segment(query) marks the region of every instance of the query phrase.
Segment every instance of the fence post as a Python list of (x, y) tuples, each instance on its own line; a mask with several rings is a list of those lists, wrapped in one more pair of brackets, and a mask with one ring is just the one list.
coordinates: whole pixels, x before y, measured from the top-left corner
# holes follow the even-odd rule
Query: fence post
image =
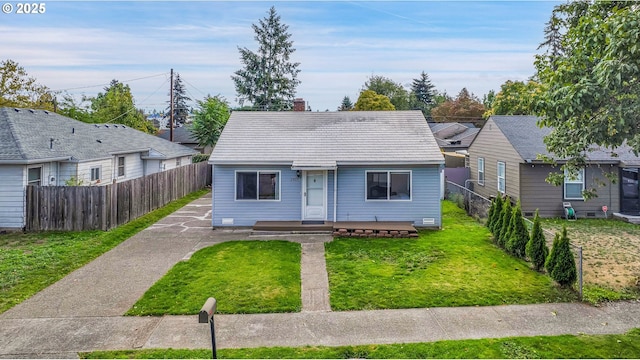
[(117, 209), (118, 201), (117, 180), (113, 179), (112, 183), (111, 194), (110, 218), (110, 226), (111, 228), (115, 228), (118, 224), (117, 223)]

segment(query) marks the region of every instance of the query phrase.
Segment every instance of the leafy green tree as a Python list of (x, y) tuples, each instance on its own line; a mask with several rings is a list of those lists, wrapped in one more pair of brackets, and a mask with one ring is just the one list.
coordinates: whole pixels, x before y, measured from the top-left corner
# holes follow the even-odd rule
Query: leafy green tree
[(548, 273), (557, 283), (564, 287), (570, 287), (577, 281), (577, 271), (574, 257), (572, 252), (571, 252), (569, 240), (567, 236), (566, 227), (563, 226), (562, 235), (557, 234), (548, 260), (545, 265)]
[(510, 199), (506, 198), (504, 202), (503, 207), (501, 220), (500, 224), (501, 224), (499, 235), (497, 239), (497, 243), (502, 249), (506, 248), (506, 244), (511, 234), (511, 218), (513, 214), (513, 210), (512, 208)]
[(524, 259), (526, 254), (526, 245), (529, 240), (530, 236), (522, 215), (520, 200), (518, 200), (516, 205), (513, 210), (510, 225), (511, 232), (506, 244), (506, 250), (511, 254), (519, 258)]
[(193, 135), (198, 141), (200, 146), (214, 146), (220, 135), (230, 116), (230, 109), (226, 100), (218, 95), (213, 97), (207, 96), (203, 101), (197, 100), (197, 108), (194, 112), (194, 120), (191, 129)]
[(407, 91), (400, 83), (397, 83), (386, 77), (378, 75), (372, 75), (365, 83), (362, 90), (371, 90), (378, 94), (388, 97), (395, 110), (411, 110), (409, 93)]
[[(180, 124), (185, 124), (190, 113), (191, 109), (186, 102), (193, 100), (186, 95), (186, 89), (181, 79), (179, 74), (177, 74), (173, 83), (173, 104), (174, 126)], [(165, 112), (165, 118), (169, 118), (171, 115), (171, 104), (169, 99), (169, 104)]]
[(537, 271), (541, 271), (544, 267), (545, 261), (549, 252), (541, 225), (537, 209), (535, 215), (533, 222), (533, 226), (531, 232), (530, 239), (527, 243), (526, 248), (526, 254), (534, 266)]
[[(535, 57), (536, 74), (543, 90), (536, 107), (537, 114), (542, 117), (541, 124), (554, 129), (545, 139), (547, 150), (557, 158), (568, 160), (561, 167), (560, 172), (550, 174), (548, 181), (557, 185), (562, 184), (565, 169), (574, 175), (585, 165), (587, 149), (594, 144), (615, 148), (626, 142), (637, 153), (640, 149), (640, 129), (637, 125), (640, 121), (640, 38), (640, 8), (636, 2), (610, 1), (578, 1), (557, 6), (554, 10), (547, 38), (542, 45), (548, 49)], [(583, 194), (587, 198), (595, 196), (595, 189), (588, 189)]]
[(355, 105), (354, 110), (359, 111), (375, 111), (396, 110), (393, 104), (392, 104), (387, 96), (379, 94), (371, 90), (365, 90), (361, 92), (359, 97)]
[(8, 58), (7, 60), (0, 62), (0, 107), (34, 108), (39, 109), (54, 110), (54, 102), (49, 90), (46, 86), (38, 84), (35, 78), (29, 77), (25, 69), (16, 62)]
[(80, 121), (88, 123), (92, 123), (93, 119), (90, 110), (90, 106), (89, 99), (84, 96), (78, 102), (71, 94), (64, 94), (61, 100), (57, 105), (57, 113), (74, 119)]
[(148, 133), (155, 134), (156, 130), (151, 122), (147, 120), (142, 110), (137, 109), (129, 86), (122, 83), (114, 79), (109, 86), (104, 88), (105, 93), (100, 93), (94, 98), (90, 98), (92, 112), (91, 117), (93, 123), (109, 123), (122, 124)]
[(429, 78), (428, 74), (422, 71), (419, 78), (413, 79), (411, 86), (410, 99), (410, 105), (412, 109), (418, 109), (422, 111), (426, 119), (430, 120), (430, 111), (435, 103), (436, 91), (434, 86)]
[(255, 35), (254, 39), (258, 42), (258, 49), (256, 53), (246, 48), (238, 48), (244, 67), (236, 72), (232, 76), (239, 102), (242, 107), (246, 100), (257, 110), (278, 111), (291, 109), (296, 92), (296, 88), (301, 82), (297, 79), (299, 63), (290, 62), (290, 56), (295, 50), (293, 43), (290, 39), (291, 35), (287, 32), (288, 26), (281, 23), (281, 18), (276, 12), (275, 8), (271, 7), (267, 17), (260, 19), (258, 25), (252, 24)]
[(459, 93), (455, 99), (445, 101), (432, 109), (431, 112), (431, 117), (437, 122), (474, 122), (480, 124), (482, 123), (482, 116), (485, 111), (484, 106), (477, 97), (472, 94), (464, 87)]
[(347, 96), (345, 96), (342, 101), (341, 105), (338, 107), (338, 111), (348, 111), (353, 110), (354, 106), (349, 97)]
[(492, 115), (530, 115), (534, 114), (534, 105), (538, 96), (541, 94), (542, 90), (540, 84), (532, 80), (525, 83), (521, 81), (514, 81), (508, 80), (501, 86), (501, 90), (496, 94), (491, 103), (491, 107), (484, 113), (484, 117), (487, 118)]

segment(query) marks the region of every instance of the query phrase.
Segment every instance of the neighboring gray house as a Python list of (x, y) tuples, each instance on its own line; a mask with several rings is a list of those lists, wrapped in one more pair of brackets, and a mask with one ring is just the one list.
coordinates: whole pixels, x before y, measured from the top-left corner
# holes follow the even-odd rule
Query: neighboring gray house
[(446, 122), (448, 123), (429, 123), (432, 132), (439, 146), (443, 152), (454, 152), (460, 150), (467, 150), (468, 148), (475, 138), (480, 129), (475, 127), (472, 123)]
[[(560, 170), (536, 158), (538, 154), (549, 155), (542, 139), (552, 131), (548, 127), (540, 128), (537, 124), (538, 118), (534, 116), (495, 116), (490, 117), (469, 148), (469, 160), (471, 180), (474, 190), (484, 196), (489, 197), (495, 196), (499, 192), (510, 196), (514, 201), (520, 199), (524, 216), (532, 216), (537, 208), (543, 217), (564, 216), (563, 202), (570, 202), (579, 217), (604, 217), (602, 206), (607, 205), (609, 215), (615, 212), (637, 214), (640, 210), (640, 203), (638, 195), (638, 170), (640, 159), (634, 155), (627, 146), (622, 146), (613, 152), (600, 148), (592, 150), (587, 154), (588, 164), (576, 180), (566, 177), (563, 186), (555, 186), (544, 181), (550, 172)], [(582, 191), (586, 187), (597, 187), (598, 197), (588, 200), (583, 200)], [(603, 174), (611, 173), (619, 180), (613, 183)], [(606, 186), (598, 187), (597, 182), (602, 182)], [(561, 165), (563, 160), (556, 160)]]
[(384, 111), (310, 112), (292, 111), (288, 112), (233, 112), (208, 162), (213, 165), (212, 223), (214, 227), (227, 226), (253, 226), (256, 221), (270, 220), (359, 221), (408, 221), (417, 226), (441, 227), (441, 199), (444, 159), (421, 111)]
[[(193, 135), (191, 131), (191, 125), (185, 125), (173, 129), (173, 142), (186, 146), (195, 150), (203, 154), (210, 154), (213, 148), (214, 147), (208, 146), (200, 146), (198, 141)], [(166, 140), (170, 140), (170, 129), (163, 129), (159, 131), (158, 136), (159, 137)]]
[(119, 182), (170, 169), (191, 163), (191, 157), (196, 151), (125, 126), (116, 124), (89, 124), (74, 120), (49, 111), (7, 108), (0, 108), (0, 229), (18, 229), (24, 226), (25, 218), (25, 189), (27, 184), (61, 186), (69, 184), (86, 185), (99, 185), (108, 184), (115, 180)]

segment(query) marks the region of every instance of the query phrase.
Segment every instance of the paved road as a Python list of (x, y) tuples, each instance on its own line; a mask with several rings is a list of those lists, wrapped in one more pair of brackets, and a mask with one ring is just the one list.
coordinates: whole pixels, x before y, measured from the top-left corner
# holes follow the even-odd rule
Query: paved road
[[(210, 198), (208, 194), (139, 233), (89, 264), (73, 273), (0, 316), (0, 358), (75, 358), (80, 351), (149, 348), (208, 348), (211, 342), (207, 324), (198, 324), (196, 316), (132, 317), (122, 316), (148, 288), (176, 263), (191, 256), (198, 249), (228, 240), (255, 239), (270, 239), (275, 237), (253, 235), (246, 231), (212, 231), (210, 224)], [(321, 235), (289, 235), (276, 238), (300, 242), (303, 249), (301, 276), (303, 312), (290, 314), (216, 315), (217, 343), (219, 348), (270, 346), (337, 345), (433, 341), (437, 340), (540, 335), (622, 333), (640, 325), (640, 302), (620, 302), (597, 308), (582, 304), (548, 304), (484, 307), (444, 308), (342, 312), (331, 312), (328, 300), (328, 284), (322, 244), (332, 238)]]

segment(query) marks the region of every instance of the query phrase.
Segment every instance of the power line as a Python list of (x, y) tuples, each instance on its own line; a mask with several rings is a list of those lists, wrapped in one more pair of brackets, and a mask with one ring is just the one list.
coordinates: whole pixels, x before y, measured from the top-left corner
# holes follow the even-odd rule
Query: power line
[[(61, 92), (75, 90), (91, 88), (106, 86), (110, 85), (110, 83), (102, 83), (104, 84), (91, 85), (78, 87), (63, 89), (52, 90), (52, 92)], [(161, 73), (163, 74), (159, 74), (142, 77), (127, 80), (119, 81), (122, 83), (131, 82), (145, 79), (154, 78), (152, 77), (166, 76), (166, 73)]]

